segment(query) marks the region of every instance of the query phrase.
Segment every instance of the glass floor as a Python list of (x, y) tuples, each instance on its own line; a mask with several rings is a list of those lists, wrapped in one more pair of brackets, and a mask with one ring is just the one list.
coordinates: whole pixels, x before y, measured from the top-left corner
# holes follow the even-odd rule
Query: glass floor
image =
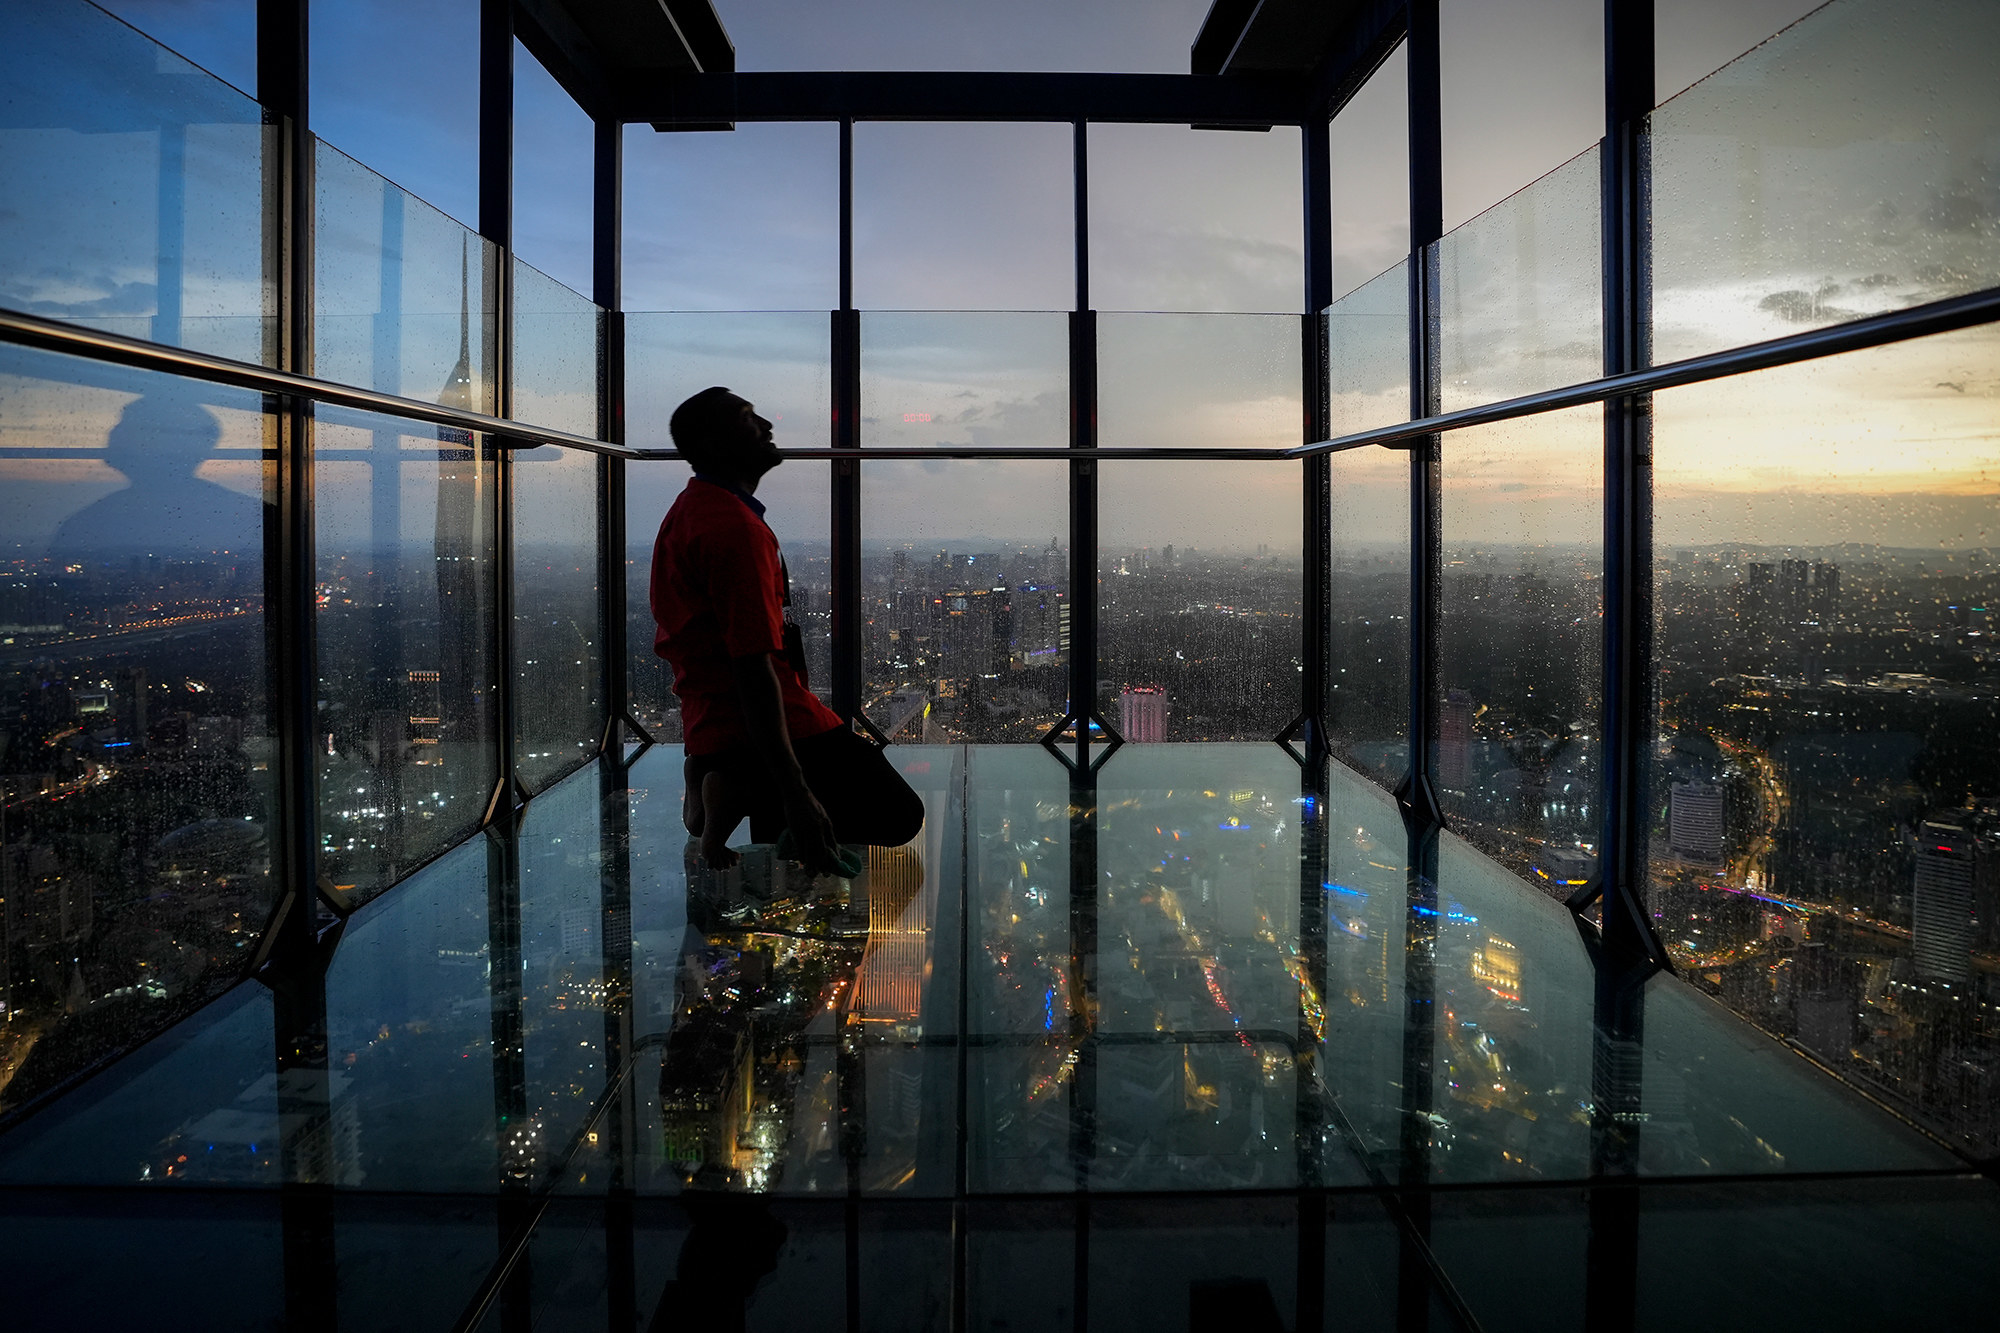
[(585, 769), (534, 799), (516, 836), (475, 839), (360, 909), (326, 972), (324, 1014), (288, 992), (247, 983), (0, 1138), (0, 1261), (11, 1327), (466, 1329), (1560, 1329), (1978, 1324), (1997, 1306), (2000, 1193), (1955, 1156), (1669, 975), (1629, 992), (1599, 983), (1591, 947), (1564, 908), (1448, 835), (1414, 855), (1389, 797), (1341, 769), (1321, 801), (1275, 744), (1128, 745), (1080, 781), (1040, 747), (896, 747), (890, 754), (927, 801), (927, 827), (909, 847), (873, 850), (856, 880), (804, 879), (757, 847), (724, 875), (690, 869), (676, 748)]

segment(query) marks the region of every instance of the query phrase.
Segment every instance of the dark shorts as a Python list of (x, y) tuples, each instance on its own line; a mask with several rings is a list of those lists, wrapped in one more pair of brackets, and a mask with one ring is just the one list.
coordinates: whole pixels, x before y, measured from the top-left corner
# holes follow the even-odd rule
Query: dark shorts
[[(808, 786), (832, 820), (838, 840), (845, 844), (898, 846), (915, 837), (924, 823), (924, 804), (877, 745), (843, 725), (793, 743)], [(721, 771), (733, 787), (736, 800), (749, 810), (752, 841), (774, 843), (786, 824), (780, 793), (761, 759), (746, 745), (715, 754), (687, 756), (683, 774), (691, 787), (712, 771)]]

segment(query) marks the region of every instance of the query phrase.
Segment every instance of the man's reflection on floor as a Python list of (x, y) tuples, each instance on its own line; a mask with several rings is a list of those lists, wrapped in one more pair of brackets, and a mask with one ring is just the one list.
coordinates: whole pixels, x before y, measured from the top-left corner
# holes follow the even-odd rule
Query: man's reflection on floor
[(864, 1104), (858, 1086), (863, 1033), (871, 1029), (914, 1037), (929, 967), (931, 905), (921, 859), (913, 847), (865, 848), (866, 868), (854, 881), (805, 876), (763, 847), (749, 848), (739, 866), (718, 873), (705, 868), (691, 842), (686, 857), (689, 923), (682, 947), (677, 1005), (660, 1071), (662, 1154), (682, 1180), (691, 1228), (653, 1326), (694, 1319), (702, 1327), (741, 1328), (743, 1303), (758, 1280), (773, 1269), (785, 1233), (762, 1200), (769, 1191), (841, 1190), (850, 1164), (843, 1157), (862, 1152), (861, 1126), (843, 1123)]

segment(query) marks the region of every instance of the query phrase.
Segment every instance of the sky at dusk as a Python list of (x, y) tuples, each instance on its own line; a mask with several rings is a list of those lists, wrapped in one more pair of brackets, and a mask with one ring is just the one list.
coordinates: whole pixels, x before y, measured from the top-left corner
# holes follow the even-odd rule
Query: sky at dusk
[[(1980, 53), (2000, 47), (2000, 9), (1979, 0), (1934, 4), (1883, 27), (1886, 0), (1839, 0), (1712, 77), (1709, 72), (1814, 9), (1802, 0), (1661, 0), (1656, 85), (1666, 103), (1654, 119), (1655, 358), (1672, 359), (2000, 283), (2000, 115)], [(864, 310), (864, 438), (882, 443), (1058, 446), (1067, 440), (1065, 318), (1074, 298), (1070, 131), (1066, 125), (863, 124), (855, 129), (855, 300)], [(1300, 441), (1297, 317), (1302, 307), (1299, 136), (1099, 124), (1090, 128), (1091, 304), (1100, 311), (1102, 443), (1282, 446)], [(0, 99), (0, 302), (157, 337), (158, 135), (134, 130), (163, 105), (198, 108), (187, 134), (181, 340), (255, 360), (262, 334), (255, 104), (197, 71), (125, 40), (18, 70)], [(1986, 546), (2000, 486), (2000, 338), (1979, 330), (1660, 395), (1657, 404), (1659, 540)], [(1595, 151), (1602, 106), (1598, 0), (1448, 0), (1442, 6), (1446, 238), (1439, 251), (1445, 405), (1451, 409), (1600, 374)], [(435, 398), (457, 357), (461, 300), (477, 315), (492, 304), (487, 252), (463, 230), (476, 208), (475, 0), (340, 0), (314, 7), (314, 127), (321, 137), (320, 374)], [(665, 446), (665, 416), (686, 392), (723, 382), (757, 401), (795, 448), (827, 444), (826, 311), (837, 302), (837, 137), (830, 124), (745, 124), (726, 134), (626, 129), (625, 306), (632, 316), (628, 412), (632, 443)], [(1029, 69), (1183, 71), (1208, 0), (1103, 0), (941, 5), (925, 0), (716, 0), (743, 69)], [(1408, 415), (1401, 269), (1408, 242), (1404, 67), (1397, 51), (1333, 124), (1335, 421), (1350, 430)], [(517, 275), (522, 417), (589, 431), (589, 322), (572, 293), (589, 291), (589, 122), (523, 49), (516, 56), (516, 253), (541, 273)], [(1447, 437), (1447, 520), (1463, 541), (1593, 542), (1597, 521), (1598, 418), (1588, 410)], [(1105, 475), (1104, 544), (1298, 548), (1297, 465), (1181, 464)], [(1060, 464), (873, 463), (863, 501), (870, 538), (1046, 540), (1064, 526)], [(132, 392), (111, 383), (50, 395), (53, 362), (0, 353), (0, 447), (96, 448)], [(114, 0), (105, 7), (241, 89), (254, 86), (253, 0)], [(30, 546), (120, 478), (103, 463), (0, 461), (0, 540)], [(1401, 540), (1396, 452), (1339, 464), (1351, 541)], [(27, 103), (141, 63), (93, 134), (40, 127)], [(825, 465), (795, 462), (769, 481), (789, 540), (824, 540)], [(254, 415), (211, 394), (224, 442), (201, 475), (243, 492), (257, 489)], [(665, 508), (683, 472), (673, 464), (632, 467), (632, 524)], [(523, 513), (523, 540), (563, 535), (563, 509)]]

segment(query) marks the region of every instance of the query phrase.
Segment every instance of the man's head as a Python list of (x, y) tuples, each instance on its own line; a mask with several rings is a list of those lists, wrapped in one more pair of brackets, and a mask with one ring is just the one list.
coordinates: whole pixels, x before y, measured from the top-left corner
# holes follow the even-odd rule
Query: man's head
[(781, 461), (772, 440), (771, 423), (757, 414), (749, 402), (720, 385), (702, 390), (684, 401), (673, 413), (668, 427), (677, 451), (699, 473), (751, 484)]

